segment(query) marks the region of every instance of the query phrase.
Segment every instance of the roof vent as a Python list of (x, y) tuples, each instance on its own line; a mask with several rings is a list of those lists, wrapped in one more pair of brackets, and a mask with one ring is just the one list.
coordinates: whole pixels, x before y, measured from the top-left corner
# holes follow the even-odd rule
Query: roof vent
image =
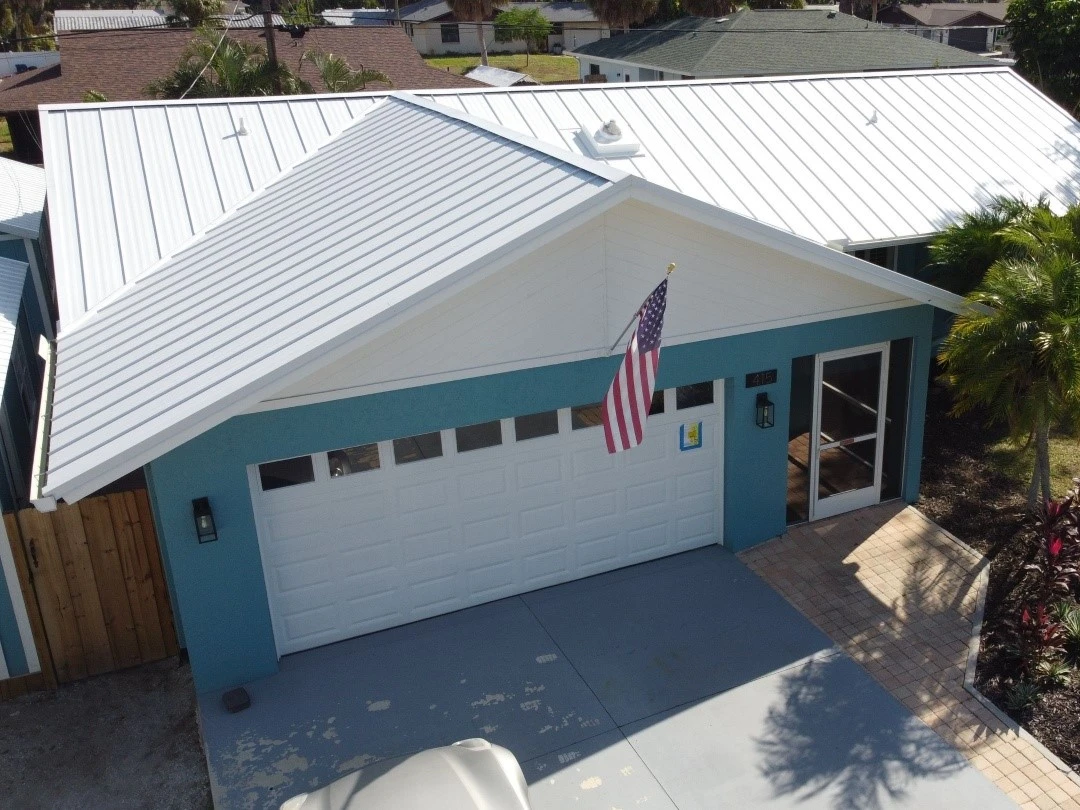
[(583, 129), (579, 131), (578, 135), (588, 153), (593, 157), (605, 159), (611, 158), (630, 157), (638, 153), (640, 149), (640, 145), (632, 135), (624, 131), (617, 121), (611, 119), (603, 123), (594, 133)]

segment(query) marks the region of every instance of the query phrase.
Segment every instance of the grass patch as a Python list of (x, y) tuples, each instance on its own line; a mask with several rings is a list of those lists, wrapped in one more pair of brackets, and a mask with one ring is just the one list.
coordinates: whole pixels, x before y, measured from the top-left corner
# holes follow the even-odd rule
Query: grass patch
[(0, 115), (0, 156), (7, 156), (13, 153), (13, 144), (6, 118)]
[[(542, 54), (535, 54), (528, 56), (528, 65), (525, 54), (504, 54), (500, 55), (489, 55), (489, 65), (526, 74), (541, 84), (575, 83), (579, 81), (578, 61), (573, 57)], [(425, 57), (425, 61), (433, 67), (462, 75), (472, 68), (480, 64), (480, 55), (468, 55), (466, 56), (449, 56)]]
[[(1080, 475), (1080, 438), (1061, 432), (1052, 434), (1050, 438), (1051, 486), (1054, 497), (1061, 497), (1071, 488), (1073, 478)], [(1003, 439), (992, 444), (988, 449), (988, 457), (992, 464), (1003, 473), (1023, 487), (1025, 492), (1031, 476), (1034, 464), (1034, 445), (1019, 448)]]

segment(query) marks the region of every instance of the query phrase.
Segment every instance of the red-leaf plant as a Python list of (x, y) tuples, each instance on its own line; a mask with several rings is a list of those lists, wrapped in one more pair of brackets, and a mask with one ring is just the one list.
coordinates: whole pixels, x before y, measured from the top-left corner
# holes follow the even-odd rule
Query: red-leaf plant
[(1019, 620), (1014, 626), (1014, 651), (1020, 663), (1020, 675), (1030, 675), (1043, 660), (1053, 658), (1061, 654), (1064, 648), (1064, 635), (1061, 625), (1052, 619), (1043, 603), (1038, 603), (1033, 607), (1023, 606)]
[(1080, 502), (1080, 479), (1076, 479), (1072, 490), (1062, 500), (1048, 501), (1038, 517), (1040, 552), (1038, 561), (1025, 567), (1038, 575), (1040, 582), (1040, 600), (1047, 601), (1080, 595)]

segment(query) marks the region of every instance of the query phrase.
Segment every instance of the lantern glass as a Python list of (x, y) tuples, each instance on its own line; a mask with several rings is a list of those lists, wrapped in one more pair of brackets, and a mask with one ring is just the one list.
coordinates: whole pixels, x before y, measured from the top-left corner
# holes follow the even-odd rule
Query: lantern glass
[(772, 428), (775, 423), (775, 405), (769, 399), (767, 393), (762, 392), (757, 395), (755, 412), (755, 421), (758, 427), (763, 429)]

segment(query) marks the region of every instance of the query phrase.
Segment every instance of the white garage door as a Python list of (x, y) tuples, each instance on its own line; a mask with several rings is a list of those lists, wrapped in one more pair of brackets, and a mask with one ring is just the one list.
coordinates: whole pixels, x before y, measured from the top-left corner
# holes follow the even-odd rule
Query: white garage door
[(642, 447), (612, 456), (605, 451), (598, 406), (560, 410), (252, 466), (250, 476), (270, 605), (279, 655), (293, 652), (721, 541), (723, 399), (722, 380), (658, 393)]

